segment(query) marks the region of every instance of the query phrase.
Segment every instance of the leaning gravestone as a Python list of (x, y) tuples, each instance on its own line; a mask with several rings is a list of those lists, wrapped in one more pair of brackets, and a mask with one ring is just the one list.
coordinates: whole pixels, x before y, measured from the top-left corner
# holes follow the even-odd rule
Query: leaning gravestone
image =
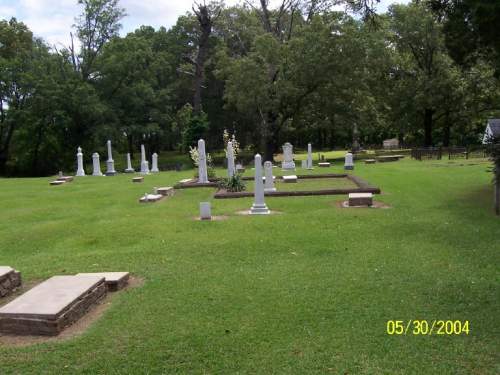
[(76, 176), (82, 177), (80, 176), (85, 176), (85, 172), (83, 166), (83, 155), (81, 147), (78, 147), (77, 152), (77, 171)]
[(235, 172), (235, 162), (233, 145), (231, 141), (229, 141), (227, 145), (227, 159), (228, 173), (228, 177), (231, 178), (234, 176)]
[(264, 190), (262, 174), (262, 159), (260, 155), (256, 153), (255, 158), (255, 167), (254, 190), (254, 202), (250, 210), (250, 214), (269, 214), (270, 211), (264, 201)]
[(207, 183), (209, 182), (208, 177), (207, 164), (207, 160), (205, 146), (205, 142), (202, 138), (198, 142), (198, 172), (199, 176), (198, 179), (198, 183)]
[(127, 168), (125, 169), (125, 173), (134, 173), (135, 171), (132, 167), (131, 162), (131, 158), (130, 153), (127, 153)]
[(288, 170), (295, 169), (295, 164), (293, 160), (293, 146), (288, 142), (282, 146), (283, 150), (283, 156), (282, 169)]
[(95, 176), (103, 176), (100, 165), (100, 158), (98, 153), (97, 152), (92, 155), (93, 163), (93, 171), (92, 175)]
[(111, 142), (112, 141), (108, 140), (107, 143), (108, 161), (107, 159), (106, 166), (107, 164), (106, 176), (113, 176), (117, 173), (116, 172), (114, 168), (114, 161), (112, 157), (112, 153)]
[(347, 170), (353, 170), (354, 168), (353, 158), (353, 154), (349, 152), (345, 154), (345, 160), (344, 169)]
[(152, 156), (152, 164), (151, 173), (157, 173), (159, 172), (158, 163), (158, 154), (156, 153), (155, 152)]
[(106, 294), (105, 278), (98, 276), (54, 276), (25, 293), (0, 309), (0, 332), (5, 333), (23, 335), (57, 335), (67, 326), (72, 324), (80, 318), (97, 302)]
[(147, 160), (146, 159), (146, 154), (144, 145), (142, 143), (141, 148), (141, 166), (140, 173), (143, 174), (149, 174), (150, 172), (149, 168), (149, 164)]
[(264, 164), (265, 178), (264, 190), (265, 192), (269, 192), (276, 191), (276, 189), (274, 185), (273, 166), (271, 162), (267, 160)]

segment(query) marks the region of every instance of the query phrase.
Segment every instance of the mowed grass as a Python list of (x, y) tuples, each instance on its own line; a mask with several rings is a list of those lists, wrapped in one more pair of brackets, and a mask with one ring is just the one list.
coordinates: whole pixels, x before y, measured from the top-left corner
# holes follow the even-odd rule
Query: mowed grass
[[(486, 161), (405, 161), (371, 165), (357, 164), (353, 173), (380, 187), (384, 193), (376, 199), (390, 205), (391, 209), (341, 209), (334, 204), (344, 196), (267, 198), (268, 206), (283, 213), (269, 216), (238, 216), (234, 212), (250, 208), (251, 199), (212, 200), (214, 188), (176, 190), (175, 196), (154, 204), (138, 204), (138, 198), (154, 186), (167, 186), (192, 175), (192, 171), (163, 173), (145, 178), (144, 184), (133, 184), (129, 175), (77, 178), (75, 182), (57, 187), (48, 186), (49, 179), (0, 179), (0, 264), (18, 268), (27, 282), (61, 274), (98, 271), (128, 271), (144, 279), (144, 286), (117, 293), (106, 313), (82, 335), (68, 340), (19, 348), (0, 346), (0, 374), (326, 374), (499, 374), (500, 305), (499, 298), (500, 220), (493, 215), (491, 178)], [(389, 319), (450, 319), (470, 322), (470, 335), (418, 336), (388, 336), (385, 325)], [(228, 221), (195, 222), (200, 201), (212, 201), (214, 215), (229, 215)], [(339, 165), (327, 171), (341, 173)], [(317, 168), (314, 173), (326, 172)]]
[[(277, 191), (313, 191), (333, 189), (355, 189), (359, 187), (356, 184), (347, 178), (344, 177), (340, 178), (327, 178), (305, 179), (298, 178), (296, 183), (285, 182), (279, 178), (275, 179), (274, 185)], [(254, 191), (254, 181), (245, 181), (245, 191), (252, 192)]]

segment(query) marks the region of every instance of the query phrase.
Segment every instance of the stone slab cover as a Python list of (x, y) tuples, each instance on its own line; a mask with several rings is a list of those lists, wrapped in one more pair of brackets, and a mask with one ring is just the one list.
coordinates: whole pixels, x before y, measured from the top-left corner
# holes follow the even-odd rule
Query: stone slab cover
[(105, 281), (108, 291), (116, 291), (120, 290), (125, 287), (128, 283), (129, 277), (129, 272), (100, 272), (96, 273), (80, 273), (75, 276), (91, 276), (104, 277)]
[(41, 335), (57, 335), (67, 326), (73, 323), (86, 313), (90, 307), (102, 298), (106, 293), (106, 287), (103, 276), (54, 276), (25, 293), (0, 309), (0, 332), (18, 334)]
[(373, 194), (371, 193), (350, 193), (349, 196), (349, 206), (372, 206), (373, 204)]

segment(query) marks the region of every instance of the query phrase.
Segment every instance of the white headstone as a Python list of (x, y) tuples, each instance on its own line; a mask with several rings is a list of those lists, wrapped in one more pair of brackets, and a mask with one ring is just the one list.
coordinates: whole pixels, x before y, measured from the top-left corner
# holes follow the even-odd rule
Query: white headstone
[(235, 168), (234, 151), (232, 142), (230, 140), (227, 145), (227, 156), (228, 174), (229, 178), (233, 177), (235, 173)]
[(132, 167), (131, 162), (131, 158), (130, 153), (127, 153), (127, 168), (125, 170), (126, 173), (134, 173), (135, 171)]
[(210, 202), (200, 202), (200, 207), (199, 205), (200, 211), (200, 219), (203, 220), (211, 220), (212, 216), (211, 215), (211, 206)]
[(306, 169), (307, 167), (307, 160), (302, 160), (301, 163), (301, 168)]
[(255, 158), (255, 167), (254, 190), (254, 202), (250, 210), (250, 214), (269, 214), (270, 211), (264, 201), (264, 189), (262, 175), (262, 160), (260, 155), (256, 153)]
[(312, 152), (312, 146), (310, 142), (308, 145), (307, 163), (307, 169), (313, 169)]
[(156, 153), (155, 152), (152, 156), (152, 165), (151, 172), (153, 173), (157, 173), (159, 172), (158, 163), (158, 154)]
[(100, 165), (100, 158), (98, 153), (97, 152), (92, 155), (93, 163), (93, 171), (92, 175), (95, 176), (103, 176)]
[(265, 179), (264, 190), (265, 192), (276, 191), (276, 189), (274, 185), (273, 166), (271, 162), (267, 160), (264, 164)]
[(198, 142), (198, 154), (199, 158), (198, 163), (198, 172), (199, 174), (198, 183), (207, 183), (209, 182), (208, 178), (207, 169), (207, 162), (205, 146), (205, 142), (202, 138)]
[(109, 139), (107, 142), (107, 145), (108, 159), (106, 163), (107, 167), (106, 174), (108, 176), (112, 176), (116, 174), (116, 172), (114, 168), (114, 161), (112, 157), (111, 141)]
[(149, 164), (147, 160), (146, 159), (146, 154), (144, 145), (142, 143), (141, 148), (141, 168), (140, 173), (143, 174), (149, 174)]
[(79, 146), (78, 148), (77, 151), (77, 171), (76, 176), (85, 176), (85, 172), (83, 166), (83, 155), (82, 150)]
[(345, 154), (345, 160), (344, 169), (347, 170), (353, 170), (354, 168), (353, 158), (353, 154), (349, 152)]
[(295, 169), (295, 164), (293, 160), (293, 146), (289, 143), (287, 142), (282, 146), (283, 150), (283, 156), (282, 169), (288, 170), (293, 169)]

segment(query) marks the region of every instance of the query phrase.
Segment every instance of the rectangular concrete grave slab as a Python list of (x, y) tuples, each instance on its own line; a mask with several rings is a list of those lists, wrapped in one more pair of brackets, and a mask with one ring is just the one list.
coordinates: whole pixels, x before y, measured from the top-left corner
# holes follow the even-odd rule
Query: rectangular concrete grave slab
[(140, 183), (144, 181), (144, 177), (134, 177), (133, 179), (132, 177), (132, 182), (136, 183)]
[(74, 178), (73, 176), (61, 176), (57, 178), (58, 181), (71, 182), (75, 179)]
[(378, 159), (379, 162), (392, 162), (399, 161), (400, 157), (399, 155), (389, 155), (385, 156), (379, 156)]
[(146, 194), (138, 200), (142, 203), (149, 203), (156, 202), (164, 198), (164, 195), (158, 194)]
[(0, 266), (0, 298), (8, 295), (14, 290), (21, 285), (21, 274), (17, 271), (10, 267), (6, 266)]
[(181, 184), (183, 184), (193, 182), (194, 180), (190, 178), (186, 178), (188, 179), (183, 179), (178, 182)]
[(54, 180), (56, 181), (51, 181), (50, 184), (52, 186), (56, 186), (64, 184), (67, 181), (59, 180)]
[(108, 291), (113, 292), (120, 290), (127, 286), (130, 274), (127, 272), (100, 272), (96, 273), (80, 273), (75, 276), (80, 276), (103, 277)]
[(296, 183), (297, 181), (297, 176), (295, 175), (289, 175), (285, 176), (282, 176), (282, 180), (286, 183)]
[(375, 164), (376, 162), (376, 160), (374, 159), (365, 159), (365, 164)]
[(319, 162), (318, 165), (320, 167), (330, 167), (331, 165), (331, 163), (327, 162)]
[(33, 288), (0, 309), (0, 332), (21, 335), (57, 335), (66, 327), (79, 319), (97, 302), (106, 294), (106, 285), (103, 277), (97, 276), (54, 276)]
[(372, 206), (373, 202), (373, 194), (371, 193), (350, 193), (349, 196), (349, 206)]
[(170, 196), (174, 194), (174, 188), (172, 187), (159, 187), (161, 188), (157, 188), (157, 193), (164, 196)]

